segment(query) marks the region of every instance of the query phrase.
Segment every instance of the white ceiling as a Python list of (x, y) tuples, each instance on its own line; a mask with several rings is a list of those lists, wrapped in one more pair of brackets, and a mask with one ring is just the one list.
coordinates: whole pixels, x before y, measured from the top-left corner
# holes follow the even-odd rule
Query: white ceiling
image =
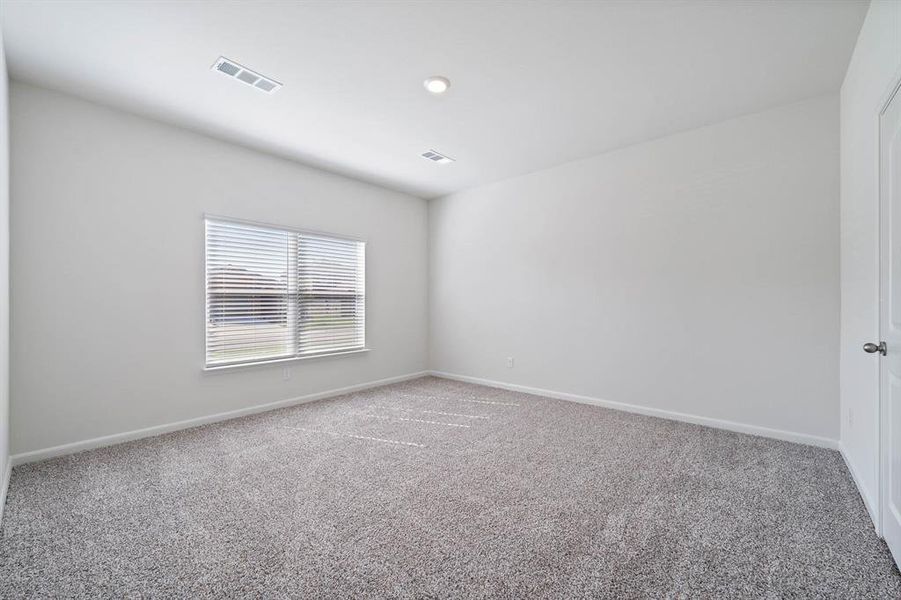
[[(427, 198), (528, 172), (714, 122), (838, 90), (867, 7), (865, 0), (786, 0), (531, 2), (260, 2), (164, 1), (122, 2), (48, 2), (4, 0), (1, 23), (12, 77), (64, 91)], [(220, 54), (286, 84), (271, 97), (209, 69)], [(453, 84), (444, 97), (427, 95), (421, 83), (429, 75), (446, 75)], [(431, 147), (458, 160), (451, 165), (433, 164), (418, 155)]]

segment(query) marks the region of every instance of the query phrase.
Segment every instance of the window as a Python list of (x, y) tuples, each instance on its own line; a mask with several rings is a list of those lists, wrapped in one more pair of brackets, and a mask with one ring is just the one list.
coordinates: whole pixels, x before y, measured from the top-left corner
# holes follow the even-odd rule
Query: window
[(206, 367), (215, 367), (244, 364), (362, 350), (365, 346), (365, 243), (361, 241), (218, 219), (206, 219)]

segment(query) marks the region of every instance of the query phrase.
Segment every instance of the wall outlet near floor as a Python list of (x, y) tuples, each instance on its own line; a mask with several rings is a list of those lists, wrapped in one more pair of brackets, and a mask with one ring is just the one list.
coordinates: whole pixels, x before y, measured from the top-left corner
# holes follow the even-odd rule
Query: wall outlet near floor
[(512, 357), (507, 357), (506, 360), (506, 367), (509, 368), (513, 368), (514, 366), (514, 358)]
[(289, 367), (283, 367), (282, 372), (282, 377), (284, 381), (286, 381), (290, 380), (292, 375), (291, 368)]

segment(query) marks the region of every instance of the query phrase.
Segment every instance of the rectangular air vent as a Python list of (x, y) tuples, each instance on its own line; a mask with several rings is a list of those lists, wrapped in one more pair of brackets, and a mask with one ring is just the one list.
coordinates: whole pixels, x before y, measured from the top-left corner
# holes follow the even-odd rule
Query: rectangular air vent
[(219, 57), (212, 67), (213, 70), (242, 82), (266, 93), (273, 93), (282, 87), (282, 84), (268, 77), (262, 75), (224, 57)]
[(432, 149), (422, 153), (421, 156), (429, 160), (440, 164), (444, 164), (448, 163), (455, 162), (455, 160)]

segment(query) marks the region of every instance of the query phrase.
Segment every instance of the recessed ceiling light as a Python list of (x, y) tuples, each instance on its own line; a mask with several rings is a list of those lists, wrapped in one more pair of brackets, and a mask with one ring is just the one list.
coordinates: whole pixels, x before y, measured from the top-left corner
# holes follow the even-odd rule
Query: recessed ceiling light
[(439, 76), (428, 77), (424, 82), (424, 86), (431, 94), (444, 94), (450, 86), (450, 82), (446, 77)]

